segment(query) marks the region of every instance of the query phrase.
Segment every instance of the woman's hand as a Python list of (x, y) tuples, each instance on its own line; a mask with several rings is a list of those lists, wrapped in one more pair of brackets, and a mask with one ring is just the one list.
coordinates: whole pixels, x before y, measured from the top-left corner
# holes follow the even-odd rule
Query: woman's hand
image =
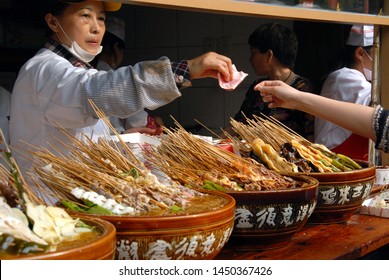
[(218, 54), (214, 52), (209, 52), (188, 61), (188, 63), (191, 79), (205, 78), (208, 77), (217, 78), (219, 72), (225, 81), (230, 81), (233, 76), (233, 72), (232, 63), (231, 59), (225, 56)]
[(292, 109), (297, 109), (300, 101), (303, 95), (302, 92), (296, 89), (281, 81), (263, 81), (254, 87), (255, 90), (259, 91), (264, 101), (268, 103), (268, 107), (273, 108), (280, 107)]
[(372, 125), (374, 116), (375, 109), (372, 107), (354, 103), (340, 101), (328, 98), (312, 93), (300, 91), (280, 81), (265, 81), (256, 85), (253, 89), (260, 91), (264, 101), (268, 103), (270, 108), (280, 107), (299, 110), (328, 121), (362, 136), (372, 139), (374, 141), (377, 139)]

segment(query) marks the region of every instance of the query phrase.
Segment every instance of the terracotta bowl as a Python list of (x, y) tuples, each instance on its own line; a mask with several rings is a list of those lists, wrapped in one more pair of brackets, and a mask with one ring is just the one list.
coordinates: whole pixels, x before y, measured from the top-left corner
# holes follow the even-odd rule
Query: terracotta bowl
[[(116, 249), (116, 229), (112, 224), (104, 220), (92, 217), (82, 217), (81, 219), (89, 225), (94, 226), (99, 233), (95, 239), (73, 248), (54, 252), (34, 254), (15, 256), (0, 254), (0, 259), (29, 260), (114, 260)], [(78, 215), (71, 215), (74, 217), (78, 217)]]
[(323, 173), (309, 173), (309, 176), (316, 178), (319, 182), (319, 188), (318, 201), (316, 207), (311, 216), (308, 222), (311, 223), (338, 223), (345, 222), (358, 210), (362, 203), (369, 195), (373, 187), (376, 173), (374, 165), (361, 161), (357, 162), (364, 167), (362, 168), (364, 169), (345, 172)]
[(234, 229), (227, 246), (231, 246), (235, 249), (245, 251), (261, 250), (277, 248), (287, 245), (294, 234), (304, 226), (315, 207), (318, 191), (318, 181), (308, 176), (292, 174), (288, 176), (293, 178), (298, 181), (302, 181), (303, 185), (300, 187), (292, 189), (280, 189), (265, 191), (257, 191), (227, 192), (236, 199), (236, 209)]
[(211, 195), (222, 196), (225, 200), (225, 204), (220, 209), (191, 215), (161, 216), (105, 216), (99, 215), (98, 217), (112, 223), (116, 229), (116, 259), (149, 260), (157, 259), (161, 260), (166, 259), (180, 260), (213, 259), (220, 251), (229, 239), (234, 225), (235, 201), (231, 196), (221, 193), (212, 193)]

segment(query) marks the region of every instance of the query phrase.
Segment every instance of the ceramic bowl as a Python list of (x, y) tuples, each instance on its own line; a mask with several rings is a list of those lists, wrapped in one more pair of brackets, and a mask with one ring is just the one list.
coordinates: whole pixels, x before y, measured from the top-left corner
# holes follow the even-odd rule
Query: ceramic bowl
[[(81, 217), (82, 221), (89, 225), (94, 226), (98, 232), (98, 236), (94, 239), (77, 246), (69, 249), (59, 250), (55, 252), (42, 253), (14, 256), (0, 254), (0, 259), (27, 260), (113, 260), (116, 252), (116, 229), (112, 224), (104, 220), (93, 217)], [(72, 217), (78, 217), (78, 215), (72, 215)]]
[(308, 222), (311, 223), (338, 223), (345, 222), (358, 210), (362, 203), (370, 194), (374, 184), (376, 173), (376, 166), (362, 161), (357, 161), (364, 169), (344, 172), (322, 173), (309, 173), (309, 175), (319, 181), (319, 191), (317, 205)]
[(315, 207), (318, 193), (318, 180), (304, 175), (289, 174), (288, 176), (303, 183), (301, 187), (290, 189), (281, 189), (261, 191), (251, 191), (229, 192), (227, 193), (236, 199), (236, 210), (234, 228), (227, 246), (233, 246), (234, 249), (246, 251), (261, 250), (277, 248), (287, 245), (294, 234), (304, 226)]
[(110, 222), (116, 227), (116, 259), (122, 260), (126, 259), (137, 260), (163, 260), (167, 259), (180, 260), (213, 259), (220, 251), (227, 242), (231, 234), (234, 225), (235, 201), (231, 196), (221, 193), (214, 193), (210, 194), (224, 198), (226, 204), (218, 209), (191, 215), (159, 216), (97, 216), (100, 218)]

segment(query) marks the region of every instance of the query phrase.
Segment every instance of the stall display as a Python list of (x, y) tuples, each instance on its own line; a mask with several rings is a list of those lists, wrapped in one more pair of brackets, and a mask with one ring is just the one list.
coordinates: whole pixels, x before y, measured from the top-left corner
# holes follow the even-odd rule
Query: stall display
[[(81, 141), (69, 136), (73, 145), (69, 146), (70, 155), (55, 155), (44, 149), (37, 148), (30, 151), (35, 159), (33, 166), (34, 176), (44, 183), (48, 189), (47, 194), (55, 198), (71, 213), (87, 218), (100, 218), (113, 224), (116, 229), (116, 259), (138, 259), (142, 260), (161, 259), (213, 259), (227, 242), (231, 234), (234, 222), (235, 200), (226, 194), (222, 193), (211, 193), (194, 189), (180, 184), (167, 178), (159, 178), (148, 169), (143, 161), (137, 157), (125, 143), (121, 142), (120, 149), (118, 143), (103, 138), (97, 143), (90, 140), (85, 142)], [(117, 136), (122, 142), (121, 137)]]
[[(388, 21), (381, 15), (378, 16), (373, 18), (373, 17), (370, 18), (366, 16), (364, 17), (358, 18), (350, 16), (346, 19), (351, 18), (350, 22), (357, 21), (366, 20), (367, 22), (371, 21), (375, 24), (380, 22), (382, 20), (384, 24), (388, 25)], [(301, 236), (305, 235), (305, 232), (300, 231), (300, 235), (297, 237), (301, 239), (296, 239), (298, 244), (298, 245), (303, 246), (302, 244), (306, 241), (305, 240), (300, 238)], [(342, 14), (338, 17), (332, 17), (331, 13), (328, 18), (329, 18), (329, 21), (334, 21), (339, 22), (343, 20), (343, 18), (341, 18)], [(333, 226), (339, 226), (341, 227), (340, 232), (346, 232), (348, 228), (346, 224), (342, 224), (338, 224)], [(282, 251), (279, 255), (279, 259), (284, 259), (286, 255), (285, 253), (288, 253), (288, 251), (282, 249)], [(353, 227), (359, 228), (356, 224), (360, 222), (359, 220), (355, 218), (357, 216), (354, 216), (354, 219), (351, 220), (351, 223), (355, 226)], [(373, 170), (375, 166), (371, 166), (369, 165), (367, 166), (363, 164), (365, 163), (361, 163), (362, 169), (369, 169)], [(310, 13), (305, 13), (303, 12), (300, 14), (305, 15), (309, 15), (307, 16), (303, 16), (303, 18), (315, 19), (313, 18), (315, 17), (309, 17)], [(382, 1), (370, 1), (370, 3), (380, 3), (380, 10), (382, 7)], [(367, 226), (363, 228), (363, 232), (364, 231), (370, 234), (368, 226), (370, 227), (370, 225)], [(342, 242), (340, 243), (335, 244), (337, 248), (343, 247), (344, 243)], [(329, 255), (326, 255), (320, 254), (320, 257), (330, 259)], [(252, 2), (267, 3), (265, 2), (267, 1), (253, 1), (247, 0), (247, 2)], [(145, 1), (123, 1), (125, 2), (129, 2), (129, 3), (133, 2), (135, 3), (139, 2), (141, 3)], [(323, 232), (321, 228), (319, 231), (318, 229), (318, 235), (323, 235)], [(355, 173), (351, 173), (348, 177), (350, 178), (354, 178)], [(290, 17), (289, 13), (286, 15), (282, 15), (279, 17)], [(306, 2), (305, 4), (309, 3), (313, 3), (313, 1), (300, 1), (302, 2)], [(370, 241), (368, 242), (371, 239), (366, 239), (366, 244), (371, 243)], [(267, 9), (263, 9), (264, 11), (263, 13), (267, 15)], [(309, 252), (309, 255), (304, 255), (304, 257), (307, 256), (312, 256)], [(315, 1), (321, 3), (326, 1)], [(363, 1), (353, 1), (359, 3)], [(218, 9), (224, 5), (219, 5)], [(239, 9), (238, 13), (243, 13)], [(287, 1), (276, 1), (278, 2), (285, 2)], [(348, 2), (346, 1), (337, 1), (340, 2)], [(377, 222), (380, 226), (381, 227), (381, 223)], [(292, 18), (294, 16), (293, 12), (292, 14)], [(323, 13), (318, 14), (322, 16)], [(274, 259), (274, 255), (273, 254), (272, 259)], [(228, 9), (225, 11), (230, 12)], [(370, 172), (369, 171), (369, 176), (371, 176)], [(377, 12), (373, 13), (377, 15)], [(328, 226), (332, 228), (332, 225)], [(337, 234), (331, 234), (335, 236)], [(155, 254), (156, 257), (159, 254)], [(349, 256), (351, 258), (355, 256)], [(259, 259), (261, 258), (257, 257), (255, 258)], [(270, 0), (266, 2), (271, 2)], [(336, 1), (332, 1), (330, 2), (335, 2)], [(347, 1), (350, 2), (354, 2), (352, 1)], [(301, 248), (302, 247), (298, 248), (300, 250)], [(267, 254), (265, 253), (260, 253), (263, 254)], [(206, 3), (208, 2), (210, 1), (206, 1)], [(145, 4), (149, 5), (149, 3)], [(197, 6), (201, 7), (201, 5)], [(277, 11), (277, 7), (275, 10)], [(327, 14), (323, 15), (327, 16)], [(321, 250), (317, 250), (318, 252)], [(368, 188), (364, 189), (367, 190)], [(367, 193), (368, 191), (364, 192)], [(279, 16), (279, 14), (276, 15)], [(254, 13), (256, 12), (255, 10)], [(275, 14), (270, 14), (273, 15)], [(352, 172), (354, 171), (349, 171)]]
[(246, 156), (255, 159), (264, 164), (270, 169), (280, 172), (289, 172), (309, 175), (319, 181), (319, 190), (317, 204), (308, 222), (315, 223), (337, 223), (347, 221), (354, 212), (358, 210), (362, 203), (371, 194), (375, 178), (375, 165), (361, 161), (355, 161), (345, 155), (335, 154), (322, 145), (312, 143), (289, 129), (273, 118), (256, 116), (253, 120), (247, 120), (247, 125), (231, 119), (232, 128), (246, 141), (243, 146), (240, 140), (231, 139)]
[(161, 138), (161, 145), (145, 152), (145, 157), (167, 175), (175, 180), (198, 189), (204, 188), (217, 193), (226, 193), (235, 198), (236, 204), (234, 227), (230, 239), (226, 246), (233, 244), (240, 250), (260, 250), (286, 246), (294, 234), (304, 226), (316, 205), (318, 186), (317, 180), (304, 175), (292, 174), (280, 174), (270, 170), (261, 164), (249, 159), (243, 158), (227, 150), (206, 141), (195, 135), (189, 133), (177, 123), (178, 129), (166, 129), (166, 136)]

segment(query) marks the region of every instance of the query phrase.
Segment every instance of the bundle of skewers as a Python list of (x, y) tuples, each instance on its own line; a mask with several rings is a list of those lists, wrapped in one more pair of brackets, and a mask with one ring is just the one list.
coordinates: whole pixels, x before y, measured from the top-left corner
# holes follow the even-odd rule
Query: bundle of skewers
[(68, 147), (70, 154), (55, 155), (49, 151), (41, 149), (32, 153), (36, 160), (33, 166), (34, 175), (45, 184), (52, 191), (51, 195), (55, 197), (66, 206), (74, 210), (89, 213), (111, 215), (144, 215), (151, 211), (167, 210), (178, 207), (183, 208), (192, 197), (201, 194), (178, 184), (172, 181), (169, 185), (161, 183), (157, 177), (146, 169), (140, 161), (134, 162), (122, 154), (107, 140), (101, 139), (98, 143), (91, 141), (83, 142), (72, 138), (74, 146)]
[[(4, 154), (0, 153), (0, 158), (6, 164), (0, 164), (0, 255), (12, 256), (56, 251), (57, 246), (64, 241), (74, 240), (78, 238), (83, 234), (93, 233), (94, 229), (90, 226), (78, 219), (74, 219), (63, 209), (58, 207), (45, 205), (41, 199), (26, 182), (17, 165), (6, 142), (4, 141), (6, 146)], [(5, 138), (0, 128), (0, 140)]]
[(145, 157), (171, 178), (184, 184), (199, 188), (204, 188), (212, 190), (227, 191), (240, 191), (249, 190), (253, 191), (296, 187), (298, 183), (291, 178), (272, 171), (256, 161), (249, 158), (244, 158), (227, 150), (221, 149), (214, 145), (186, 131), (181, 125), (176, 122), (177, 128), (168, 129), (164, 128), (165, 136), (161, 138), (161, 145), (150, 150), (144, 154)]
[[(232, 136), (228, 136), (237, 146), (243, 152), (262, 163), (270, 169), (279, 172), (303, 172), (307, 173), (314, 172), (335, 172), (348, 171), (362, 169), (361, 165), (347, 156), (330, 151), (326, 146), (311, 142), (294, 132), (274, 118), (264, 116), (256, 116), (252, 119), (246, 119), (247, 123), (239, 122), (233, 119), (230, 120), (233, 129), (240, 135), (247, 145), (244, 146)], [(249, 149), (246, 148), (249, 144)]]
[[(93, 141), (85, 134), (83, 142), (77, 139), (63, 129), (63, 133), (68, 136), (69, 144), (61, 142), (54, 148), (55, 153), (48, 149), (34, 147), (28, 151), (34, 160), (32, 167), (31, 177), (47, 186), (51, 196), (71, 210), (92, 214), (109, 215), (124, 215), (137, 216), (154, 214), (155, 215), (174, 214), (186, 208), (192, 199), (196, 197), (204, 196), (205, 194), (196, 190), (189, 188), (171, 180), (160, 180), (156, 175), (152, 173), (116, 132), (116, 138), (120, 141), (114, 142), (109, 136), (101, 137), (98, 142)], [(94, 107), (100, 118), (106, 121), (111, 130), (115, 131), (102, 111)]]

